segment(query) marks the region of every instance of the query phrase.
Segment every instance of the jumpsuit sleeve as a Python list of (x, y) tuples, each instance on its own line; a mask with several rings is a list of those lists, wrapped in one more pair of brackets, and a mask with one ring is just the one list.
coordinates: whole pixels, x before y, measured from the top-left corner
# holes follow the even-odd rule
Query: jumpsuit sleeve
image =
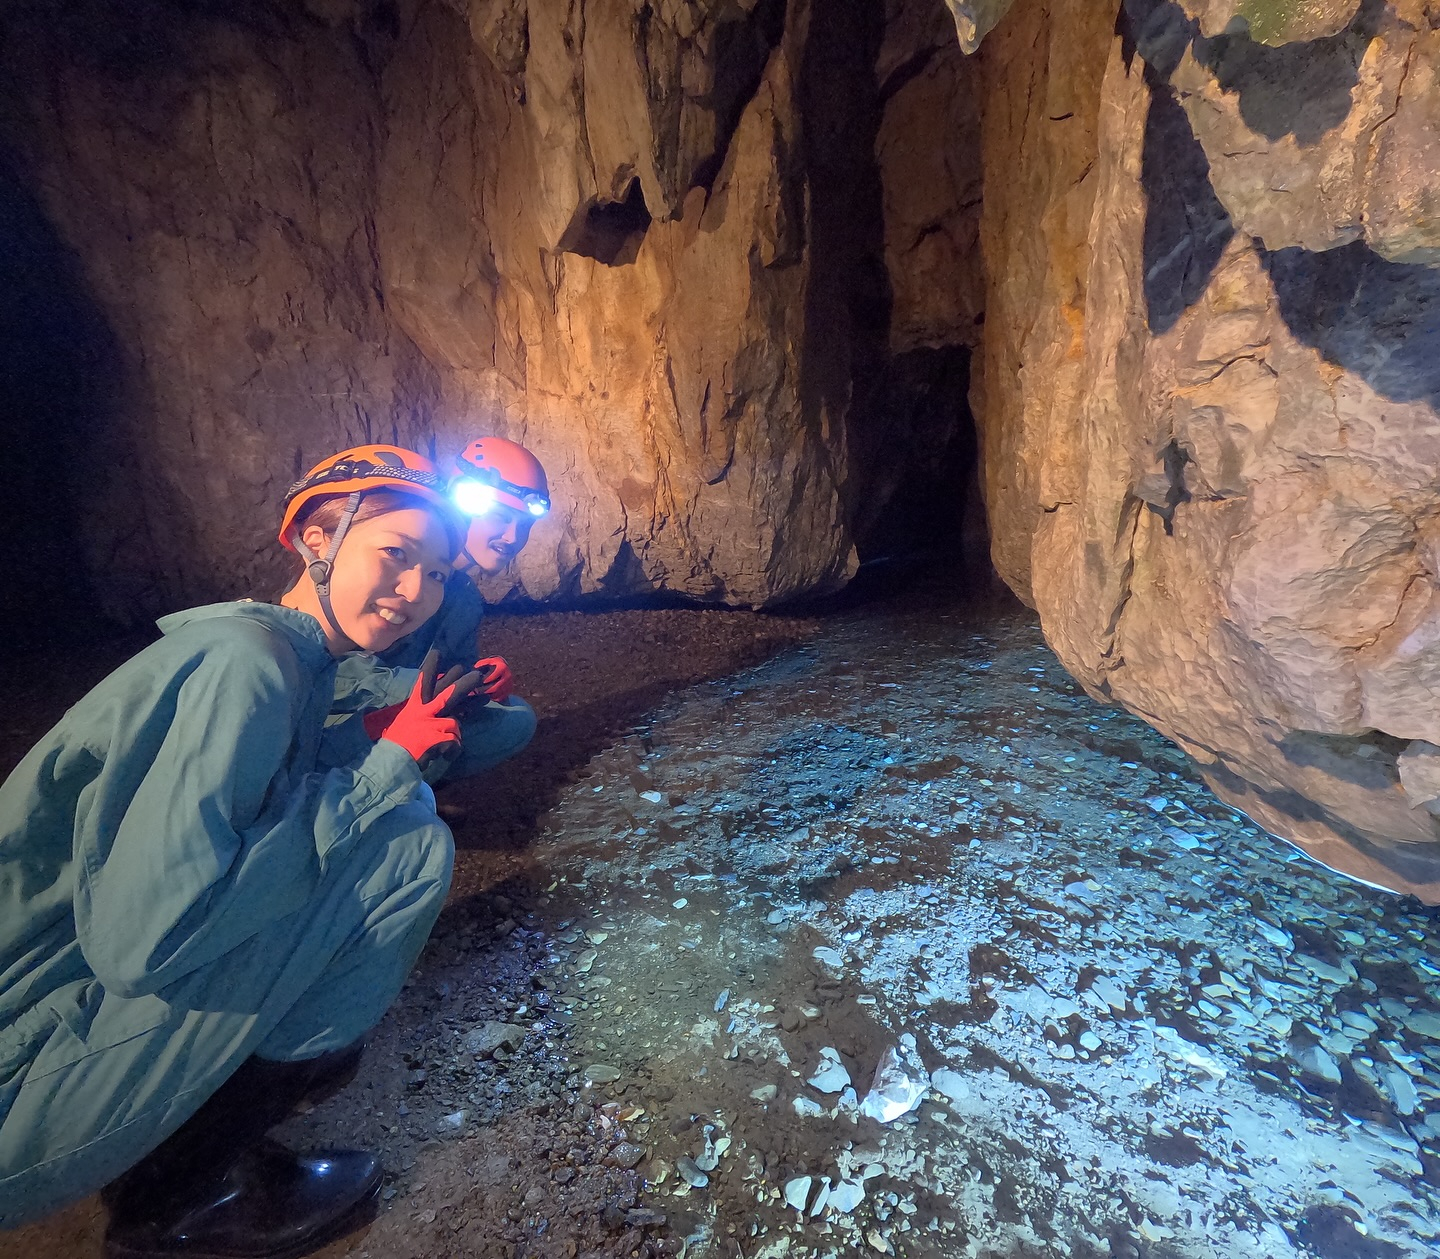
[(244, 638), (217, 643), (186, 660), (174, 678), (128, 706), (111, 735), (104, 765), (93, 783), (77, 841), (76, 930), (84, 958), (105, 988), (130, 997), (153, 993), (206, 965), (305, 905), (320, 886), (328, 867), (358, 842), (372, 821), (415, 797), (422, 780), (414, 761), (402, 748), (382, 739), (351, 765), (320, 773), (292, 763), (297, 721), (306, 699), (299, 664)]
[(389, 667), (370, 654), (356, 652), (341, 658), (337, 666), (334, 697), (331, 706), (332, 716), (368, 711), (403, 702), (413, 689), (419, 669)]

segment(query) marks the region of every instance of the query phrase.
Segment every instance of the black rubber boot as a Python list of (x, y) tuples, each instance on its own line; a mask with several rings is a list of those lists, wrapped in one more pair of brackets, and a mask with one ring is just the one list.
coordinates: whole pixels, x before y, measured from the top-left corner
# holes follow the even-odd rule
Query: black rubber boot
[(295, 1259), (350, 1230), (372, 1212), (383, 1174), (374, 1156), (350, 1150), (303, 1157), (264, 1137), (267, 1130), (287, 1117), (299, 1101), (342, 1085), (358, 1064), (359, 1045), (316, 1059), (289, 1064), (248, 1059), (178, 1131), (101, 1194), (111, 1214), (105, 1242), (106, 1259)]

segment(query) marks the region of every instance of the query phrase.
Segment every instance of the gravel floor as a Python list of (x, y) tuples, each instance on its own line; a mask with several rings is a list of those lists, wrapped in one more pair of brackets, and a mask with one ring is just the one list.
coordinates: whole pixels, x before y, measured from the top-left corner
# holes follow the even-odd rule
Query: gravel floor
[[(389, 1176), (379, 1220), (324, 1253), (386, 1259), (426, 1256), (845, 1256), (1421, 1257), (1440, 1250), (1440, 964), (1429, 944), (1435, 911), (1331, 876), (1214, 800), (1179, 753), (1133, 717), (1094, 705), (1059, 669), (1028, 613), (1001, 599), (977, 607), (923, 594), (815, 619), (672, 611), (496, 619), (490, 639), (545, 715), (534, 747), (492, 778), (441, 793), (460, 848), (455, 893), (402, 999), (379, 1028), (358, 1082), (289, 1126), (295, 1143), (361, 1142), (382, 1148)], [(94, 1256), (104, 1220), (93, 1201), (0, 1241), (0, 1256)]]

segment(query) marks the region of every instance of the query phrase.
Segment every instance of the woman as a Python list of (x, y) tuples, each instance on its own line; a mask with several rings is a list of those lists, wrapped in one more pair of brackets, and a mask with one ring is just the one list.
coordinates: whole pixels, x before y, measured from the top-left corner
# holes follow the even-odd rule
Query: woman
[(449, 884), (454, 849), (418, 764), (459, 741), (459, 726), (443, 709), (476, 685), (475, 674), (436, 689), (432, 667), (385, 723), (325, 725), (338, 658), (354, 650), (381, 651), (436, 613), (463, 533), (433, 466), (410, 450), (368, 445), (327, 459), (289, 491), (279, 540), (307, 562), (281, 606), (245, 601), (198, 608), (160, 621), (163, 637), (110, 675), (68, 712), (0, 787), (0, 1225), (35, 1217), (108, 1184), (108, 1255), (301, 1255), (342, 1230), (377, 1193), (381, 1171), (372, 1156), (355, 1152), (305, 1159), (261, 1138), (304, 1096), (355, 1064), (360, 1039), (396, 996), (435, 920)]

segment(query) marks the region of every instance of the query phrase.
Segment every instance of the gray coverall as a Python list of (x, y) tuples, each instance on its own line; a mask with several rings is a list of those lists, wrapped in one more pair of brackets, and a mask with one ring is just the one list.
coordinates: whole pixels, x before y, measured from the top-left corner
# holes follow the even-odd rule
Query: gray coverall
[(412, 757), (395, 743), (352, 738), (359, 719), (325, 731), (335, 669), (318, 622), (302, 612), (244, 601), (196, 609), (159, 622), (165, 636), (123, 665), (74, 706), (0, 786), (0, 1226), (32, 1218), (101, 1188), (170, 1135), (249, 1056), (296, 1061), (351, 1044), (376, 1023), (399, 991), (439, 913), (452, 876), (453, 844)]

